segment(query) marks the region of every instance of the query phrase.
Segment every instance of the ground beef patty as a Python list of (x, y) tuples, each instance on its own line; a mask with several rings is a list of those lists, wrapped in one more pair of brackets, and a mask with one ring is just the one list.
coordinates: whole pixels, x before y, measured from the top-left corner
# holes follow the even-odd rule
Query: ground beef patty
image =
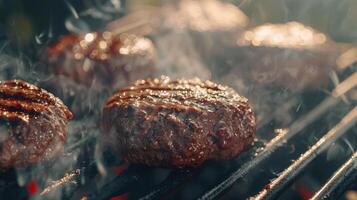
[(241, 34), (238, 34), (236, 44), (226, 49), (225, 53), (217, 52), (218, 57), (213, 56), (209, 63), (215, 63), (215, 75), (220, 74), (215, 78), (231, 83), (236, 80), (251, 82), (250, 85), (260, 86), (273, 85), (295, 91), (320, 88), (324, 86), (328, 83), (330, 73), (335, 66), (338, 56), (350, 47), (338, 44), (333, 41), (324, 34), (297, 22), (291, 22), (283, 24), (265, 24), (248, 29)]
[(201, 164), (207, 159), (220, 160), (234, 158), (253, 142), (255, 134), (255, 119), (254, 114), (246, 98), (239, 95), (231, 88), (208, 81), (202, 81), (198, 79), (173, 81), (166, 77), (159, 79), (138, 80), (134, 85), (120, 90), (107, 101), (103, 111), (103, 141), (113, 146), (123, 158), (133, 163), (145, 164), (150, 166), (171, 167), (179, 167), (196, 166)]
[(8, 81), (0, 81), (0, 168), (4, 168), (16, 166), (23, 166), (51, 158), (63, 149), (63, 144), (67, 134), (67, 121), (72, 118), (72, 114), (62, 102), (62, 101), (46, 91), (28, 83), (20, 80), (12, 80)]
[(155, 49), (152, 43), (149, 39), (132, 35), (116, 35), (109, 32), (93, 32), (79, 35), (67, 35), (62, 38), (45, 51), (43, 60), (46, 64), (44, 68), (45, 73), (50, 77), (43, 86), (51, 90), (64, 101), (77, 116), (95, 110), (95, 108), (100, 107), (96, 102), (101, 102), (101, 97), (105, 96), (113, 92), (114, 88), (127, 86), (131, 82), (138, 79), (149, 78), (155, 71)]
[(94, 32), (78, 35), (68, 35), (63, 37), (56, 43), (45, 51), (46, 56), (45, 60), (50, 64), (48, 69), (53, 74), (66, 76), (78, 84), (82, 84), (90, 87), (94, 83), (104, 87), (116, 86), (120, 82), (126, 83), (127, 81), (139, 79), (145, 74), (149, 74), (153, 73), (155, 54), (155, 50), (151, 41), (147, 38), (137, 37), (133, 35), (115, 35), (109, 32)]

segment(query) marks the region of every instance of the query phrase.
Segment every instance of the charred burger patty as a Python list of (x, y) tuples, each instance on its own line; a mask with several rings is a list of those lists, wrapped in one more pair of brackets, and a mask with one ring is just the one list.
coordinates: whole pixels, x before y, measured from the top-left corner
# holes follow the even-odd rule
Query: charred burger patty
[(103, 111), (103, 141), (114, 147), (122, 157), (130, 162), (143, 164), (151, 166), (170, 167), (178, 167), (197, 166), (210, 159), (216, 160), (231, 159), (237, 156), (248, 146), (252, 143), (255, 135), (255, 119), (254, 114), (246, 98), (239, 95), (231, 88), (208, 81), (202, 81), (198, 79), (173, 81), (166, 77), (159, 79), (152, 79), (137, 81), (134, 85), (120, 90), (107, 101)]
[(67, 121), (72, 118), (72, 114), (62, 102), (62, 101), (46, 91), (26, 82), (19, 80), (12, 80), (10, 81), (0, 81), (0, 134), (1, 138), (0, 143), (0, 168), (4, 168), (16, 166), (23, 166), (51, 158), (63, 149), (63, 144), (67, 134)]

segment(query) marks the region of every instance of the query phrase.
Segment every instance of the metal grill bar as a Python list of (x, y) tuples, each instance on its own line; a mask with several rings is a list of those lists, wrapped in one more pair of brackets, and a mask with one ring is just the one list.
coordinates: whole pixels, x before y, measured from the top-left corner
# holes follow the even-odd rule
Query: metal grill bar
[[(338, 104), (341, 100), (340, 96), (349, 91), (352, 87), (343, 87), (342, 82), (337, 93), (337, 86), (334, 91), (333, 95), (325, 99), (317, 106), (304, 116), (300, 118), (291, 125), (288, 132), (282, 133), (270, 141), (263, 150), (252, 159), (244, 164), (238, 169), (232, 173), (229, 177), (211, 190), (204, 194), (200, 199), (213, 199), (230, 187), (238, 180), (242, 178), (265, 160), (269, 158), (272, 154), (284, 144), (307, 126), (319, 118), (332, 107)], [(89, 199), (105, 199), (124, 191), (130, 187), (138, 181), (138, 174), (127, 174), (123, 173), (122, 175), (109, 182), (101, 189), (93, 191), (88, 194)], [(177, 187), (195, 174), (192, 171), (188, 173), (181, 173), (181, 175), (174, 171), (170, 176), (140, 199), (156, 199)], [(282, 189), (287, 185), (297, 176), (299, 172), (290, 171), (293, 175), (288, 174), (289, 176), (287, 180), (283, 179), (281, 181), (283, 184), (278, 183), (270, 185), (271, 189), (266, 193), (269, 197), (270, 194), (274, 195), (279, 193), (280, 189)], [(308, 163), (329, 144), (325, 144), (319, 141), (316, 145), (321, 145), (321, 147), (314, 149), (317, 151), (310, 153), (312, 158), (303, 158), (306, 159), (298, 169), (302, 170)], [(327, 135), (335, 129), (336, 134), (337, 135), (327, 139), (333, 142), (346, 131), (349, 127), (344, 129), (338, 124), (335, 128), (328, 132)], [(356, 116), (357, 108), (355, 108), (339, 123), (342, 123), (351, 113), (354, 114), (353, 118), (353, 122), (356, 122)], [(291, 104), (297, 103), (293, 99), (290, 103), (286, 105), (286, 109), (290, 108)], [(350, 83), (352, 79), (346, 79), (343, 83), (347, 81)], [(73, 178), (77, 178), (78, 174), (75, 174)], [(303, 155), (308, 154), (310, 150)], [(353, 125), (352, 121), (349, 126)]]
[[(80, 182), (81, 176), (96, 169), (95, 161), (91, 163), (90, 162), (87, 166), (73, 170), (67, 173), (61, 177), (61, 178), (54, 181), (49, 185), (44, 188), (40, 193), (40, 196), (44, 198), (46, 198), (46, 195), (52, 191), (53, 191), (61, 187), (62, 186), (72, 182)], [(72, 193), (75, 191), (71, 191)]]
[[(182, 169), (177, 172), (173, 172), (173, 174), (169, 176), (169, 177), (156, 187), (152, 189), (150, 189), (150, 192), (144, 195), (139, 199), (151, 200), (158, 199), (162, 199), (162, 195), (168, 194), (179, 186), (185, 184), (191, 178), (194, 176), (198, 175), (198, 174), (202, 169), (200, 166), (199, 168), (189, 169), (191, 170), (186, 170)], [(253, 147), (246, 151), (242, 153), (238, 159), (239, 161), (237, 162), (245, 163), (245, 161), (250, 160), (253, 155), (257, 152), (257, 150), (263, 147), (263, 143), (261, 141), (257, 141)], [(182, 174), (181, 175), (177, 177), (178, 174)]]
[(353, 183), (352, 182), (356, 180), (357, 176), (357, 152), (352, 155), (352, 156), (349, 160), (342, 165), (343, 166), (337, 170), (327, 182), (311, 199), (312, 200), (327, 199), (338, 199), (349, 185)]
[(156, 188), (155, 188), (150, 192), (146, 195), (140, 198), (140, 200), (150, 200), (157, 199), (167, 192), (177, 187), (195, 174), (194, 170), (188, 170), (182, 169), (184, 170), (177, 170), (171, 173), (168, 178), (167, 178)]
[(357, 122), (357, 105), (353, 110), (348, 113), (341, 121), (324, 136), (314, 145), (307, 151), (296, 161), (286, 169), (274, 180), (269, 184), (269, 189), (263, 189), (258, 195), (253, 198), (257, 200), (268, 199), (275, 199), (281, 192), (285, 188), (296, 178), (311, 161), (324, 151), (334, 142), (338, 139), (350, 128)]
[(290, 129), (287, 133), (278, 135), (267, 144), (263, 151), (258, 154), (252, 161), (246, 163), (241, 167), (235, 171), (227, 178), (219, 184), (199, 198), (199, 199), (204, 200), (208, 200), (213, 199), (223, 192), (235, 183), (235, 182), (243, 177), (265, 160), (269, 158), (271, 154), (275, 152), (275, 151), (300, 131), (320, 117), (323, 114), (328, 111), (328, 109), (336, 105), (340, 100), (339, 98), (329, 97), (324, 100), (324, 101), (314, 108), (314, 109), (291, 125)]
[(87, 195), (88, 199), (93, 200), (99, 200), (110, 199), (112, 196), (120, 194), (128, 190), (128, 188), (133, 186), (138, 180), (139, 175), (124, 172), (124, 173), (114, 179), (99, 189), (92, 192)]
[[(107, 199), (111, 197), (116, 194), (119, 194), (126, 191), (135, 184), (138, 180), (140, 175), (134, 172), (125, 171), (121, 175), (116, 177), (112, 180), (107, 183), (99, 189), (94, 189), (90, 191), (85, 195), (87, 199), (94, 200), (98, 200)], [(95, 162), (91, 162), (85, 167), (79, 168), (67, 173), (62, 177), (46, 187), (42, 192), (40, 192), (41, 197), (45, 198), (48, 193), (57, 189), (66, 184), (74, 182), (80, 182), (82, 176), (87, 176), (95, 171), (96, 171), (97, 167)], [(73, 199), (78, 199), (77, 195), (75, 191), (71, 191), (66, 198)]]
[(340, 96), (345, 93), (349, 90), (353, 88), (357, 85), (357, 72), (356, 72), (351, 75), (345, 80), (336, 87), (332, 93), (333, 97), (334, 95), (335, 97)]

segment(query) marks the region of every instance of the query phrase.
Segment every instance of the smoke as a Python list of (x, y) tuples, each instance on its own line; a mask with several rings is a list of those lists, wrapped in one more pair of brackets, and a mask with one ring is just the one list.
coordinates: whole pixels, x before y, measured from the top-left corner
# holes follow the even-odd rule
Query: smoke
[[(71, 192), (79, 183), (74, 184), (73, 180), (69, 180), (65, 183), (53, 189), (44, 196), (40, 196), (40, 192), (57, 180), (62, 178), (65, 174), (77, 169), (84, 160), (78, 161), (80, 156), (89, 152), (90, 148), (88, 145), (98, 133), (97, 125), (99, 116), (94, 119), (92, 116), (87, 116), (78, 121), (73, 121), (69, 123), (68, 129), (69, 133), (65, 144), (65, 152), (61, 155), (55, 158), (33, 165), (25, 167), (20, 167), (15, 169), (16, 173), (16, 177), (4, 177), (0, 178), (0, 182), (16, 181), (19, 186), (25, 191), (29, 184), (31, 185), (33, 191), (28, 191), (28, 195), (35, 195), (30, 199), (60, 199)], [(38, 85), (54, 77), (47, 76), (38, 70), (42, 63), (35, 63), (27, 56), (22, 53), (7, 41), (0, 41), (0, 80), (19, 79)], [(0, 195), (5, 195), (4, 198), (9, 197), (20, 197), (24, 193), (14, 194), (12, 193), (16, 190), (14, 185), (12, 188), (9, 188), (10, 192)], [(3, 140), (7, 131), (1, 125), (2, 135), (1, 140)], [(54, 145), (50, 147), (56, 149), (62, 147)], [(10, 169), (5, 173), (9, 173)]]
[[(107, 26), (111, 32), (118, 34), (123, 33), (123, 26), (128, 25), (124, 32), (130, 32), (134, 29), (145, 27), (142, 36), (151, 39), (156, 50), (155, 64), (155, 72), (142, 78), (155, 77), (166, 74), (172, 78), (193, 78), (210, 79), (229, 86), (248, 98), (253, 106), (258, 118), (258, 127), (260, 122), (275, 121), (277, 127), (287, 127), (294, 119), (295, 112), (301, 106), (301, 90), (306, 89), (303, 80), (304, 72), (294, 79), (284, 79), (294, 72), (292, 62), (302, 67), (300, 71), (306, 69), (314, 71), (314, 67), (305, 62), (304, 56), (309, 57), (299, 51), (254, 46), (242, 47), (237, 44), (238, 38), (244, 37), (248, 29), (248, 19), (242, 11), (230, 4), (222, 3), (218, 1), (197, 1), (193, 2), (185, 0), (183, 4), (167, 4), (162, 8), (156, 8), (154, 12), (146, 15), (152, 17), (143, 23), (134, 23), (142, 20), (142, 13), (136, 18), (133, 12), (129, 23), (122, 23), (124, 19), (119, 19), (117, 23), (105, 26), (110, 22), (120, 17), (123, 13), (122, 1), (117, 0), (105, 1), (94, 0), (85, 2), (87, 9), (80, 13), (67, 1), (68, 8), (72, 14), (64, 23), (69, 31), (77, 34), (92, 31), (104, 31)], [(58, 83), (56, 93), (61, 96), (72, 98), (64, 98), (67, 104), (81, 105), (89, 110), (96, 110), (96, 112), (85, 112), (69, 124), (69, 132), (65, 147), (65, 153), (58, 158), (26, 168), (17, 169), (17, 179), (20, 186), (24, 186), (29, 182), (35, 180), (41, 192), (48, 188), (43, 196), (35, 196), (34, 199), (55, 199), (68, 198), (78, 188), (87, 184), (88, 179), (84, 176), (79, 179), (62, 179), (68, 175), (75, 173), (75, 177), (80, 176), (74, 172), (91, 161), (96, 163), (99, 172), (104, 177), (96, 177), (98, 183), (108, 178), (111, 174), (103, 160), (102, 149), (96, 143), (96, 139), (99, 135), (100, 111), (102, 104), (113, 89), (98, 92), (97, 80), (93, 79), (88, 87), (79, 84), (70, 78), (36, 70), (47, 66), (43, 63), (32, 63), (23, 55), (5, 51), (8, 45), (5, 41), (0, 47), (0, 80), (18, 78), (42, 85), (54, 81)], [(261, 9), (265, 6), (256, 7), (256, 14), (253, 23), (258, 24), (274, 16)], [(276, 5), (284, 6), (280, 14), (284, 16), (284, 20), (288, 20), (291, 9), (282, 1)], [(45, 44), (43, 33), (34, 38), (38, 44)], [(240, 5), (247, 8), (251, 1), (245, 0)], [(73, 63), (73, 54), (63, 64)], [(123, 87), (127, 84), (123, 74), (122, 81), (119, 85)], [(72, 110), (75, 114), (81, 112), (82, 107)], [(65, 180), (63, 184), (59, 184), (58, 180)], [(48, 88), (50, 92), (55, 92), (53, 88)], [(292, 104), (284, 108), (286, 102)], [(52, 30), (45, 31), (52, 35)], [(222, 21), (221, 17), (229, 18)], [(144, 9), (136, 12), (146, 12)], [(56, 187), (48, 187), (54, 184)], [(290, 68), (285, 70), (281, 67)], [(330, 153), (332, 157), (336, 155)]]
[(158, 36), (155, 41), (156, 43), (156, 47), (159, 53), (158, 68), (157, 76), (163, 75), (167, 75), (174, 79), (181, 78), (191, 78), (198, 77), (202, 79), (210, 79), (211, 77), (210, 71), (205, 67), (202, 60), (200, 56), (193, 45), (194, 44), (190, 37), (189, 33), (182, 32), (178, 33), (173, 32)]
[(94, 31), (103, 30), (106, 24), (111, 21), (123, 15), (125, 7), (124, 1), (120, 0), (86, 0), (88, 1), (83, 1), (86, 8), (83, 12), (78, 13), (74, 7), (67, 1), (66, 2), (67, 5), (72, 14), (72, 16), (65, 21), (65, 25), (68, 30), (73, 33), (84, 33)]
[(25, 72), (27, 69), (28, 60), (25, 59), (24, 55), (18, 54), (15, 56), (13, 55), (16, 55), (13, 51), (9, 50), (9, 43), (7, 42), (0, 42), (0, 47), (1, 45), (0, 52), (0, 79), (3, 80), (21, 78), (26, 74)]

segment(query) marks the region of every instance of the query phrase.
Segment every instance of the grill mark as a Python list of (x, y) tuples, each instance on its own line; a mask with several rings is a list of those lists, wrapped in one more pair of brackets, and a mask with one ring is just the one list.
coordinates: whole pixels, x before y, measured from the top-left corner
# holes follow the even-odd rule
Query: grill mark
[(44, 110), (48, 107), (42, 104), (25, 101), (16, 100), (0, 99), (0, 109), (7, 110), (15, 111), (20, 112), (25, 112), (23, 113), (30, 112), (39, 113)]
[(0, 119), (2, 119), (6, 121), (9, 121), (10, 123), (14, 121), (21, 121), (28, 122), (29, 120), (29, 115), (21, 113), (20, 113), (13, 111), (9, 111), (1, 110), (0, 108)]
[(193, 79), (189, 80), (168, 81), (167, 79), (162, 79), (159, 81), (148, 79), (149, 80), (139, 81), (134, 86), (125, 88), (120, 90), (111, 97), (110, 97), (105, 106), (106, 109), (120, 105), (125, 105), (127, 101), (134, 100), (141, 101), (156, 106), (161, 106), (173, 109), (178, 106), (183, 109), (187, 107), (194, 107), (197, 109), (205, 109), (213, 111), (216, 110), (216, 104), (219, 104), (223, 102), (227, 102), (227, 106), (232, 105), (239, 105), (245, 100), (228, 87), (217, 84), (207, 81), (205, 82)]
[(124, 88), (119, 90), (118, 92), (127, 92), (134, 91), (151, 90), (155, 91), (159, 90), (168, 91), (190, 91), (197, 87), (198, 86), (202, 89), (220, 91), (226, 91), (225, 87), (220, 88), (220, 86), (219, 85), (213, 86), (209, 86), (203, 83), (193, 84), (195, 83), (184, 83), (182, 84), (178, 82), (172, 82), (168, 84), (155, 84), (149, 83), (137, 85), (133, 87)]
[[(171, 94), (167, 95), (161, 95), (161, 94), (160, 90), (154, 91), (150, 91), (152, 90), (146, 91), (144, 90), (140, 92), (134, 92), (133, 91), (131, 95), (125, 95), (121, 92), (114, 94), (107, 102), (107, 104), (111, 104), (115, 101), (122, 101), (132, 99), (143, 99), (150, 96), (162, 99), (171, 99), (169, 98), (180, 100), (182, 95), (182, 97), (186, 100), (195, 99), (199, 99), (203, 100), (207, 98), (214, 99), (223, 99), (228, 100), (227, 95), (227, 91), (215, 91), (218, 93), (210, 93), (206, 91), (202, 93), (198, 93), (193, 90), (187, 90), (188, 94), (182, 93), (176, 93), (179, 91), (175, 90), (167, 90), (162, 92), (167, 92)], [(230, 99), (238, 99), (242, 97), (234, 95), (229, 95)], [(230, 92), (228, 92), (228, 94), (230, 94)], [(194, 94), (196, 93), (197, 95)]]
[(32, 118), (35, 117), (42, 115), (44, 110), (48, 107), (46, 106), (41, 104), (23, 101), (14, 100), (10, 100), (0, 99), (0, 118), (7, 120), (11, 123), (11, 121), (16, 120), (21, 120), (27, 122)]
[(8, 81), (0, 81), (0, 109), (12, 112), (21, 113), (28, 116), (28, 119), (32, 115), (38, 116), (43, 111), (50, 105), (58, 107), (66, 116), (67, 119), (71, 119), (73, 116), (66, 106), (61, 101), (51, 94), (44, 90), (26, 82), (19, 80), (12, 80)]
[[(192, 111), (190, 112), (202, 113), (204, 108), (198, 106), (194, 104), (192, 105), (184, 105), (180, 104), (180, 105), (173, 103), (167, 103), (153, 102), (147, 103), (149, 102), (145, 102), (145, 105), (155, 107), (163, 109), (170, 111), (182, 112), (186, 112), (188, 110)], [(112, 108), (109, 106), (105, 106), (104, 110), (109, 110)], [(115, 101), (114, 104), (112, 105), (115, 105)], [(213, 105), (208, 105), (211, 106)], [(141, 106), (143, 106), (142, 104)], [(207, 104), (206, 106), (208, 106)]]
[(152, 92), (160, 91), (165, 92), (180, 92), (178, 91), (185, 92), (183, 91), (190, 92), (195, 92), (196, 89), (197, 91), (197, 87), (198, 85), (201, 90), (207, 90), (205, 91), (211, 90), (219, 92), (225, 92), (229, 90), (227, 89), (229, 88), (214, 84), (214, 86), (208, 86), (207, 83), (200, 82), (196, 82), (190, 81), (185, 82), (181, 81), (172, 81), (167, 84), (161, 83), (155, 83), (150, 80), (139, 84), (133, 87), (130, 87), (121, 89), (109, 99), (107, 103), (111, 103), (116, 100), (123, 99), (128, 99), (127, 95), (123, 98), (121, 93), (126, 93), (126, 92), (130, 93), (145, 95), (141, 93), (145, 92), (146, 95), (154, 95), (149, 93)]
[(164, 99), (179, 99), (175, 97), (177, 96), (166, 96), (160, 95), (160, 93), (153, 94), (153, 93), (148, 92), (146, 93), (138, 93), (134, 95), (130, 95), (120, 96), (123, 94), (116, 94), (109, 99), (106, 104), (109, 104), (114, 103), (118, 101), (122, 101), (132, 99), (145, 99), (147, 97), (152, 97)]
[(52, 97), (48, 95), (47, 95), (42, 91), (29, 90), (14, 88), (7, 87), (5, 88), (0, 87), (0, 98), (12, 99), (21, 100), (39, 103), (52, 104), (52, 105), (55, 104), (54, 100), (50, 98)]
[[(145, 105), (156, 107), (160, 107), (164, 109), (171, 110), (181, 111), (186, 110), (193, 110), (198, 113), (200, 113), (203, 111), (201, 110), (206, 110), (213, 111), (217, 109), (217, 105), (215, 103), (217, 102), (212, 102), (204, 103), (200, 101), (191, 101), (190, 104), (178, 104), (175, 102), (169, 102), (165, 103), (161, 102), (145, 102), (140, 104), (141, 107)], [(124, 105), (119, 103), (126, 103), (124, 102), (114, 102), (111, 104), (109, 104), (104, 107), (104, 109), (110, 109), (117, 106), (118, 105)]]
[(180, 101), (183, 100), (187, 101), (188, 100), (203, 100), (208, 98), (213, 100), (214, 99), (226, 99), (224, 98), (223, 98), (218, 95), (212, 96), (214, 95), (200, 95), (198, 96), (185, 94), (181, 95), (162, 95), (159, 93), (154, 94), (150, 93), (139, 93), (138, 95), (134, 95), (126, 96), (128, 95), (122, 96), (118, 95), (114, 97), (113, 97), (106, 103), (109, 104), (114, 102), (112, 101), (123, 101), (131, 99), (143, 99), (147, 98), (152, 97), (157, 99), (168, 100), (172, 99)]
[(128, 88), (120, 89), (119, 92), (132, 92), (148, 90), (157, 91), (189, 91), (193, 90), (189, 87), (176, 88), (165, 86), (167, 87), (159, 86), (146, 86), (144, 87), (140, 87)]
[[(128, 100), (134, 100), (143, 101), (150, 104), (155, 105), (169, 106), (170, 105), (177, 105), (175, 106), (181, 105), (187, 107), (193, 106), (198, 109), (202, 109), (215, 110), (217, 105), (223, 101), (227, 101), (229, 105), (229, 102), (225, 99), (218, 95), (213, 96), (208, 94), (202, 95), (198, 97), (193, 95), (177, 98), (177, 96), (160, 96), (160, 94), (153, 94), (147, 95), (140, 93), (140, 96), (126, 96), (125, 98), (115, 99), (111, 100), (106, 103), (106, 108), (112, 107), (118, 105), (127, 103)], [(238, 97), (233, 95), (231, 99), (234, 101), (234, 105), (238, 105), (244, 102), (242, 100), (239, 95)], [(154, 100), (147, 101), (149, 96), (154, 98)]]
[(37, 89), (38, 91), (38, 88), (34, 87), (34, 86), (27, 83), (21, 80), (7, 80), (3, 81), (0, 81), (1, 87), (5, 86), (16, 87), (20, 87), (28, 89)]
[[(123, 92), (121, 91), (113, 95), (108, 102), (115, 100), (127, 99), (131, 98), (147, 96), (157, 96), (159, 97), (161, 92), (159, 91), (166, 92), (170, 92), (185, 91), (190, 92), (193, 90), (161, 90), (159, 89), (155, 90), (151, 90), (147, 91), (145, 88), (145, 90), (141, 90), (139, 93), (139, 90), (129, 90), (132, 95), (124, 95), (122, 94), (126, 92), (125, 91)], [(157, 93), (152, 93), (155, 91)], [(157, 92), (158, 91), (160, 92)]]

